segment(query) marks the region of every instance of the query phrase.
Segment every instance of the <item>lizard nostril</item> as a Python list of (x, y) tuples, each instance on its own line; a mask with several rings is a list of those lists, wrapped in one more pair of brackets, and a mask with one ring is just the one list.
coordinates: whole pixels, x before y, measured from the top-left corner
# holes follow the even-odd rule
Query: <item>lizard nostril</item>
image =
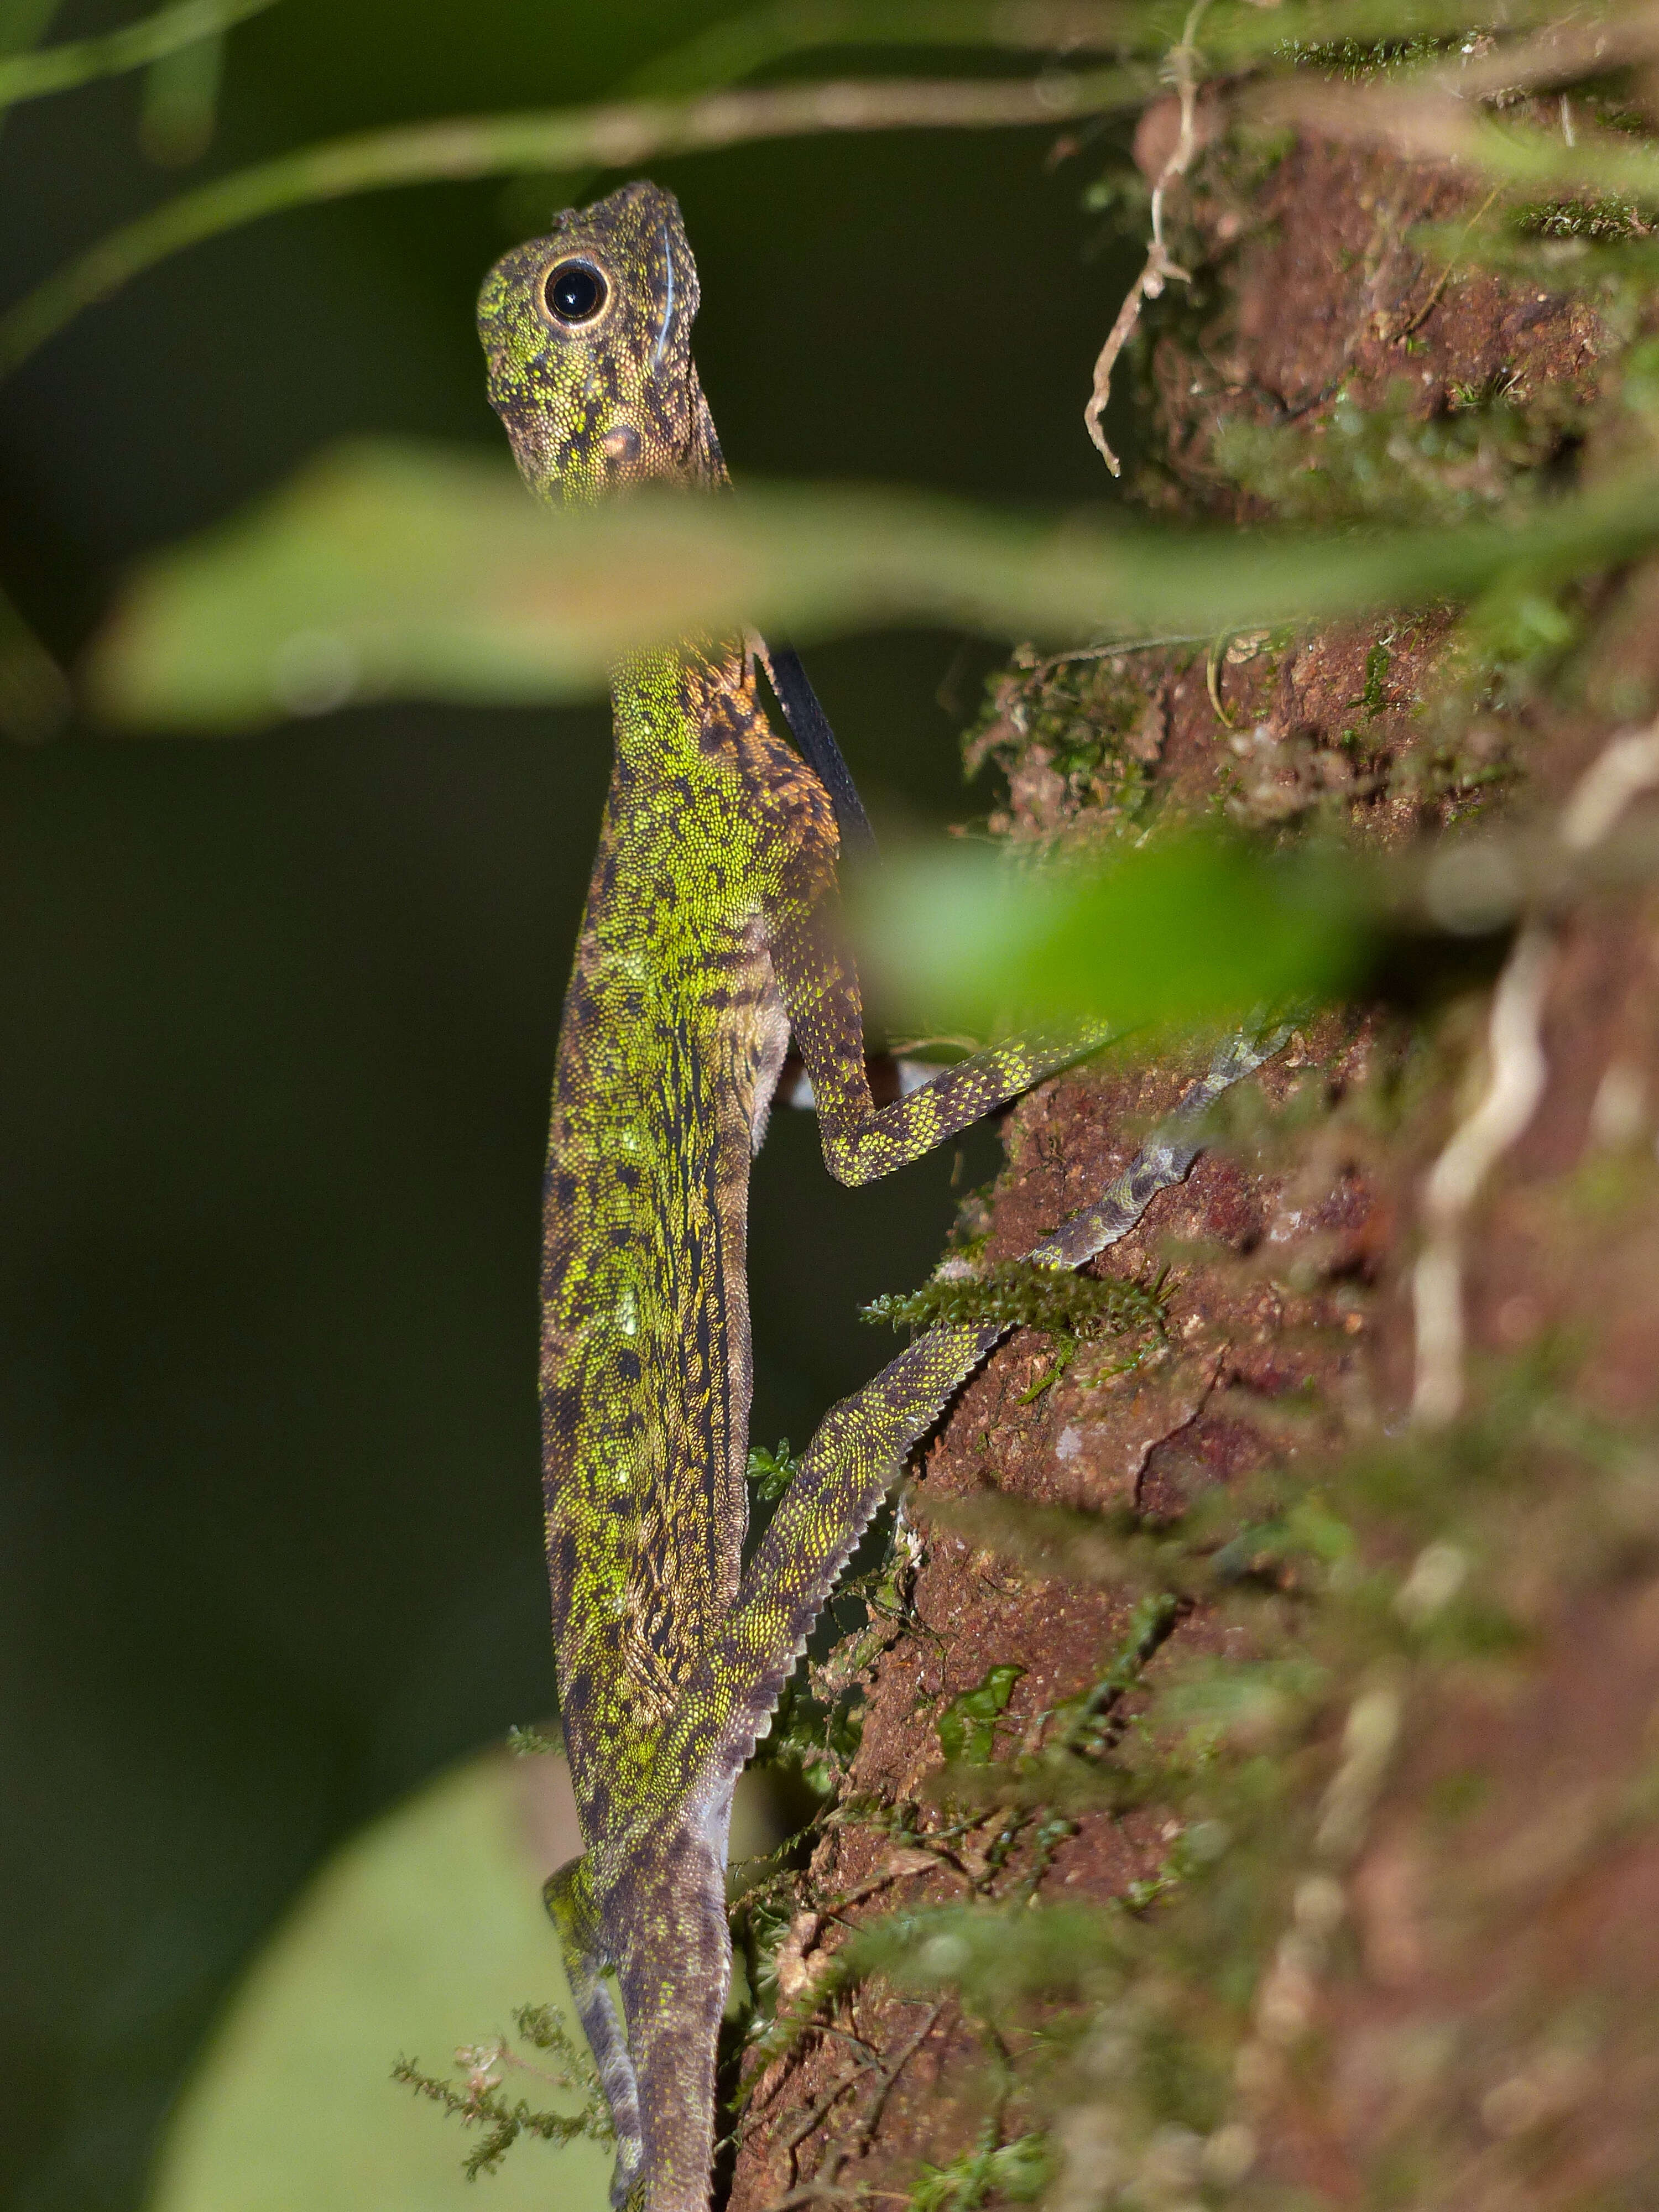
[(568, 324), (580, 324), (591, 321), (601, 312), (610, 294), (604, 276), (588, 263), (575, 261), (560, 263), (550, 270), (544, 283), (544, 295), (550, 310), (560, 319)]

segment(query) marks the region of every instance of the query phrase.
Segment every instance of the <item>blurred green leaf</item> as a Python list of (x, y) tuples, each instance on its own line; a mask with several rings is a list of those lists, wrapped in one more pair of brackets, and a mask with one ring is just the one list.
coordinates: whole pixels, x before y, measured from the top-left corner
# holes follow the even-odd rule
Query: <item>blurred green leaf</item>
[(505, 463), (434, 447), (367, 442), (335, 449), (244, 515), (142, 566), (95, 644), (88, 672), (93, 706), (113, 720), (183, 727), (245, 726), (389, 695), (502, 702), (564, 698), (599, 690), (619, 654), (690, 634), (755, 625), (803, 637), (908, 622), (928, 622), (1061, 645), (1158, 631), (1210, 632), (1472, 596), (1517, 569), (1542, 581), (1613, 562), (1659, 538), (1659, 497), (1644, 476), (1510, 521), (1342, 537), (1158, 530), (1103, 516), (1046, 520), (899, 491), (754, 485), (726, 499), (656, 494), (586, 512), (554, 512), (534, 502)]
[[(412, 2104), (390, 2076), (398, 2051), (414, 2049), (443, 2069), (457, 2048), (507, 2033), (515, 2007), (540, 1999), (573, 2014), (556, 1941), (538, 1896), (545, 1865), (532, 1856), (530, 1804), (523, 1771), (495, 1753), (445, 1776), (349, 1842), (318, 1875), (251, 1970), (210, 2040), (167, 2130), (149, 2203), (153, 2212), (454, 2212), (487, 2201), (495, 2212), (557, 2203), (570, 2212), (604, 2212), (611, 2157), (584, 2140), (556, 2148), (532, 2142), (518, 2148), (481, 2197), (463, 2178), (462, 2160), (477, 2140)], [(510, 2075), (509, 2089), (530, 2085), (543, 2102), (547, 2084)]]
[(162, 55), (149, 64), (143, 81), (139, 137), (145, 155), (161, 167), (182, 167), (200, 159), (212, 142), (216, 124), (228, 43), (222, 34), (198, 40)]
[(1119, 1027), (1239, 1022), (1257, 1008), (1334, 994), (1358, 972), (1367, 937), (1361, 880), (1352, 866), (1316, 856), (1265, 857), (1222, 840), (1188, 835), (1127, 852), (1103, 863), (1017, 868), (999, 851), (962, 845), (890, 868), (866, 887), (860, 936), (872, 975), (893, 1006), (981, 1036), (998, 1028), (1103, 1017)]

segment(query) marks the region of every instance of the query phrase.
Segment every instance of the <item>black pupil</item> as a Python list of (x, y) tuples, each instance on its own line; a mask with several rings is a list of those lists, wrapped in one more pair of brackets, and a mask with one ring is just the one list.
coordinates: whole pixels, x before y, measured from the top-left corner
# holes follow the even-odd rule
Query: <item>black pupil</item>
[(603, 308), (607, 295), (605, 281), (595, 270), (585, 264), (573, 263), (556, 267), (550, 275), (545, 287), (547, 301), (556, 316), (568, 323), (579, 323), (592, 319)]

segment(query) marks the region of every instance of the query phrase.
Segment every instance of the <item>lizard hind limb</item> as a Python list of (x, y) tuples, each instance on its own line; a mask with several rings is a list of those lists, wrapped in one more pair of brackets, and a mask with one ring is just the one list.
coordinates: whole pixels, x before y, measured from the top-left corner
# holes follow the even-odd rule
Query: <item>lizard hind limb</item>
[[(836, 1580), (884, 1498), (905, 1455), (937, 1421), (957, 1391), (1007, 1332), (1007, 1322), (936, 1326), (922, 1334), (869, 1383), (831, 1410), (815, 1435), (743, 1578), (731, 1615), (718, 1633), (709, 1671), (726, 1685), (723, 1756), (741, 1763), (752, 1754)], [(1075, 1268), (1131, 1233), (1158, 1193), (1184, 1180), (1202, 1147), (1202, 1121), (1222, 1094), (1279, 1051), (1290, 1032), (1283, 1027), (1263, 1032), (1242, 1032), (1219, 1047), (1205, 1077), (1196, 1082), (1100, 1199), (1080, 1209), (1024, 1256), (1065, 1269)]]

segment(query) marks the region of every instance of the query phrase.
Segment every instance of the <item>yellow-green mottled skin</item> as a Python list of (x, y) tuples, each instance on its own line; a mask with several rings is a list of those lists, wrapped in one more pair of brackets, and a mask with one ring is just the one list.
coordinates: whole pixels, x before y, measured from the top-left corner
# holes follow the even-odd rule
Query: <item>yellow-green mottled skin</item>
[[(833, 927), (838, 832), (823, 785), (767, 723), (742, 640), (694, 639), (614, 672), (615, 764), (559, 1039), (546, 1182), (542, 1369), (546, 1533), (560, 1703), (586, 1851), (548, 1885), (572, 1985), (617, 2125), (614, 2197), (661, 2212), (702, 2212), (709, 2179), (715, 2039), (730, 1972), (723, 1886), (732, 1791), (829, 1593), (903, 1455), (999, 1335), (995, 1328), (934, 1329), (826, 1419), (746, 1572), (741, 1572), (750, 1364), (744, 1245), (749, 1169), (792, 1032), (812, 1085), (830, 1170), (861, 1182), (916, 1158), (1079, 1050), (1077, 1037), (986, 1053), (878, 1111), (866, 1083), (858, 981)], [(690, 350), (698, 278), (673, 198), (636, 182), (505, 257), (483, 284), (478, 316), (491, 392), (527, 481), (544, 497), (585, 502), (648, 480), (712, 490), (726, 473)], [(1073, 1266), (1121, 1231), (1184, 1162), (1167, 1145), (1135, 1185), (1074, 1219), (1040, 1256)], [(564, 315), (554, 296), (573, 271), (578, 316)]]

